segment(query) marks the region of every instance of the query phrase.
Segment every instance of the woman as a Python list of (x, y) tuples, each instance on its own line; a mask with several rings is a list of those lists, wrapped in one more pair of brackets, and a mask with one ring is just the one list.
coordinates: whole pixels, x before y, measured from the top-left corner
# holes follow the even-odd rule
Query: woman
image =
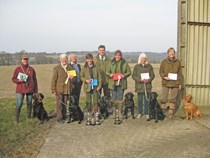
[(84, 66), (81, 71), (81, 80), (82, 80), (84, 84), (83, 85), (84, 90), (86, 93), (86, 106), (88, 114), (88, 118), (86, 122), (86, 125), (95, 125), (95, 124), (99, 125), (100, 123), (98, 116), (99, 114), (98, 109), (98, 105), (97, 105), (99, 97), (99, 91), (101, 87), (101, 77), (99, 69), (94, 63), (93, 60), (93, 55), (91, 54), (87, 54), (86, 57), (86, 62)]
[(80, 94), (82, 85), (82, 82), (80, 76), (81, 69), (81, 65), (77, 63), (77, 58), (76, 54), (71, 54), (69, 55), (70, 65), (75, 69), (76, 73), (76, 79), (77, 80), (73, 81), (74, 89), (72, 91), (71, 95), (75, 95), (77, 98), (77, 105), (79, 105)]
[(169, 92), (170, 90), (170, 102), (169, 107), (168, 118), (170, 119), (173, 117), (175, 106), (177, 95), (179, 90), (181, 90), (181, 86), (183, 82), (183, 76), (182, 72), (181, 63), (178, 59), (175, 58), (175, 49), (173, 48), (169, 48), (167, 51), (167, 58), (162, 61), (160, 67), (159, 73), (162, 79), (162, 94), (161, 109), (166, 109), (166, 104)]
[(106, 74), (109, 78), (108, 88), (111, 90), (112, 96), (111, 100), (113, 108), (114, 108), (115, 116), (114, 114), (115, 120), (115, 124), (120, 124), (121, 120), (120, 122), (119, 115), (123, 116), (122, 115), (123, 107), (123, 100), (124, 90), (128, 89), (127, 88), (127, 79), (131, 74), (131, 70), (127, 62), (122, 57), (122, 53), (120, 50), (116, 50), (114, 56), (114, 57), (110, 62), (106, 70)]
[(148, 100), (147, 96), (148, 92), (151, 92), (152, 86), (152, 81), (154, 78), (155, 77), (152, 65), (148, 63), (146, 54), (142, 53), (139, 57), (138, 62), (135, 66), (133, 72), (132, 77), (135, 82), (135, 91), (137, 92), (138, 96), (138, 114), (137, 118), (141, 118), (143, 114), (143, 106), (144, 108), (144, 115), (146, 115), (146, 118), (149, 119), (148, 110)]
[(27, 55), (23, 55), (21, 59), (21, 65), (16, 68), (13, 74), (12, 80), (16, 85), (16, 101), (15, 118), (14, 122), (16, 125), (19, 121), (19, 117), (21, 109), (23, 104), (24, 96), (26, 96), (27, 108), (27, 117), (29, 118), (31, 117), (32, 107), (32, 97), (33, 93), (37, 93), (38, 91), (38, 87), (35, 69), (30, 66), (29, 65), (28, 61), (29, 59)]
[(51, 84), (51, 89), (53, 94), (55, 94), (56, 98), (56, 111), (57, 123), (59, 123), (61, 124), (65, 122), (66, 118), (66, 106), (68, 97), (73, 87), (72, 83), (72, 79), (73, 81), (75, 79), (73, 75), (70, 74), (68, 75), (67, 71), (74, 70), (70, 65), (68, 65), (67, 55), (65, 54), (61, 54), (60, 57), (60, 63), (56, 66), (55, 66), (53, 70), (53, 74)]

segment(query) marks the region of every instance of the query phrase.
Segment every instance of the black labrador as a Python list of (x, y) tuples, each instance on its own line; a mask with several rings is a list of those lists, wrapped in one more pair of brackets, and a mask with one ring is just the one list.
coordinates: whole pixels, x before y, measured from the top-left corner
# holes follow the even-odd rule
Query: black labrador
[(77, 96), (73, 95), (70, 95), (69, 98), (69, 119), (67, 123), (73, 122), (74, 121), (78, 121), (78, 124), (82, 124), (81, 123), (84, 118), (84, 115), (82, 111), (77, 102)]
[(150, 92), (152, 93), (148, 93), (149, 105), (149, 119), (146, 120), (150, 121), (151, 119), (155, 119), (156, 124), (157, 123), (159, 119), (160, 120), (164, 120), (165, 116), (162, 111), (158, 102), (156, 98), (157, 98), (158, 94), (155, 92)]
[(123, 114), (126, 120), (128, 117), (128, 109), (132, 110), (131, 111), (132, 118), (135, 119), (134, 114), (134, 110), (135, 106), (134, 99), (133, 101), (134, 94), (130, 92), (126, 93), (124, 97), (125, 97), (124, 102), (124, 114)]
[(109, 102), (110, 102), (107, 96), (103, 96), (99, 99), (98, 104), (100, 112), (100, 116), (103, 116), (104, 120), (105, 119), (109, 116), (108, 107)]
[(41, 93), (34, 93), (32, 99), (34, 100), (33, 103), (33, 115), (34, 119), (36, 116), (41, 122), (42, 125), (45, 119), (46, 120), (48, 121), (49, 119), (48, 114), (45, 109), (42, 101), (44, 97), (45, 96)]

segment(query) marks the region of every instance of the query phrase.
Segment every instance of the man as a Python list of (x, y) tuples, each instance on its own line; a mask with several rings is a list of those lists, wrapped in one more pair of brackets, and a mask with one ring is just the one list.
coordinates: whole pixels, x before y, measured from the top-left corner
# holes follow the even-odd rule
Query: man
[(105, 53), (105, 47), (104, 45), (100, 45), (98, 48), (98, 53), (94, 58), (94, 63), (99, 69), (101, 75), (102, 83), (100, 91), (99, 91), (101, 95), (102, 89), (103, 89), (104, 96), (108, 96), (106, 97), (111, 98), (110, 95), (110, 89), (108, 87), (108, 82), (109, 78), (107, 77), (105, 73), (106, 72), (107, 64), (108, 66), (111, 60)]
[(178, 91), (181, 90), (181, 86), (183, 82), (183, 76), (182, 72), (181, 63), (178, 59), (175, 58), (175, 52), (174, 48), (169, 48), (167, 52), (167, 58), (163, 60), (160, 66), (160, 68), (159, 73), (162, 79), (162, 94), (161, 109), (166, 109), (166, 104), (169, 92), (170, 90), (170, 101), (169, 108), (168, 117), (170, 120), (173, 116), (176, 102), (177, 94), (178, 96)]
[(74, 70), (70, 65), (68, 65), (67, 59), (67, 55), (65, 54), (61, 54), (60, 57), (60, 63), (56, 66), (55, 66), (53, 70), (53, 74), (51, 84), (51, 89), (53, 94), (55, 94), (56, 98), (56, 114), (57, 122), (61, 124), (65, 122), (66, 118), (66, 106), (68, 97), (73, 87), (72, 83), (73, 77), (74, 76), (70, 74), (68, 75), (67, 71)]
[(13, 74), (12, 80), (16, 85), (16, 101), (15, 118), (14, 122), (16, 125), (19, 121), (19, 117), (21, 109), (23, 104), (24, 97), (26, 94), (27, 112), (27, 117), (29, 118), (31, 117), (32, 107), (32, 99), (33, 93), (37, 93), (38, 92), (38, 88), (36, 74), (35, 70), (30, 66), (29, 65), (28, 60), (29, 62), (29, 59), (27, 55), (23, 55), (21, 58), (21, 65), (17, 66)]
[(77, 98), (77, 103), (79, 106), (79, 101), (80, 97), (81, 87), (83, 82), (81, 80), (80, 75), (81, 69), (81, 65), (77, 63), (77, 56), (75, 54), (71, 54), (69, 55), (70, 65), (75, 69), (76, 73), (76, 80), (73, 82), (74, 88), (71, 93), (71, 94), (76, 96)]

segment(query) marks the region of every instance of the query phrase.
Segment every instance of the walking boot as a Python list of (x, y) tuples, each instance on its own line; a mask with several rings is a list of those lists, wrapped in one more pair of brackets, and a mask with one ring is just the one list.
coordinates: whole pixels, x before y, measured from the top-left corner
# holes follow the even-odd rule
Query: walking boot
[(119, 117), (119, 109), (116, 109), (115, 112), (115, 120), (114, 124), (119, 125), (117, 124), (121, 124), (121, 121)]
[(170, 103), (169, 107), (168, 118), (171, 119), (172, 119), (174, 112), (175, 107), (175, 103)]
[(15, 111), (14, 123), (16, 126), (19, 122), (20, 110), (21, 109), (16, 108)]
[(96, 125), (100, 125), (101, 123), (99, 117), (99, 112), (97, 112), (95, 113), (95, 117), (96, 123), (95, 121)]
[(91, 116), (89, 115), (91, 115), (88, 111), (87, 115), (87, 119), (86, 124), (87, 126), (91, 125)]

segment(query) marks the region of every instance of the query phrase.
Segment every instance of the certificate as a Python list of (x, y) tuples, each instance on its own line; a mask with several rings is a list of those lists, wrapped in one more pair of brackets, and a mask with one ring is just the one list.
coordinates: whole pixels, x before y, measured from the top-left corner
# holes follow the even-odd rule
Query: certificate
[(67, 73), (72, 75), (73, 76), (77, 76), (76, 73), (76, 71), (74, 70), (69, 70), (71, 71), (67, 71)]
[(150, 78), (149, 73), (141, 73), (140, 76), (141, 76), (141, 80), (145, 80), (143, 79), (149, 80)]
[(29, 76), (23, 73), (18, 73), (17, 79), (19, 80), (23, 79), (26, 83), (28, 78), (28, 77)]
[(177, 74), (175, 73), (168, 73), (168, 78), (171, 80), (177, 80)]

